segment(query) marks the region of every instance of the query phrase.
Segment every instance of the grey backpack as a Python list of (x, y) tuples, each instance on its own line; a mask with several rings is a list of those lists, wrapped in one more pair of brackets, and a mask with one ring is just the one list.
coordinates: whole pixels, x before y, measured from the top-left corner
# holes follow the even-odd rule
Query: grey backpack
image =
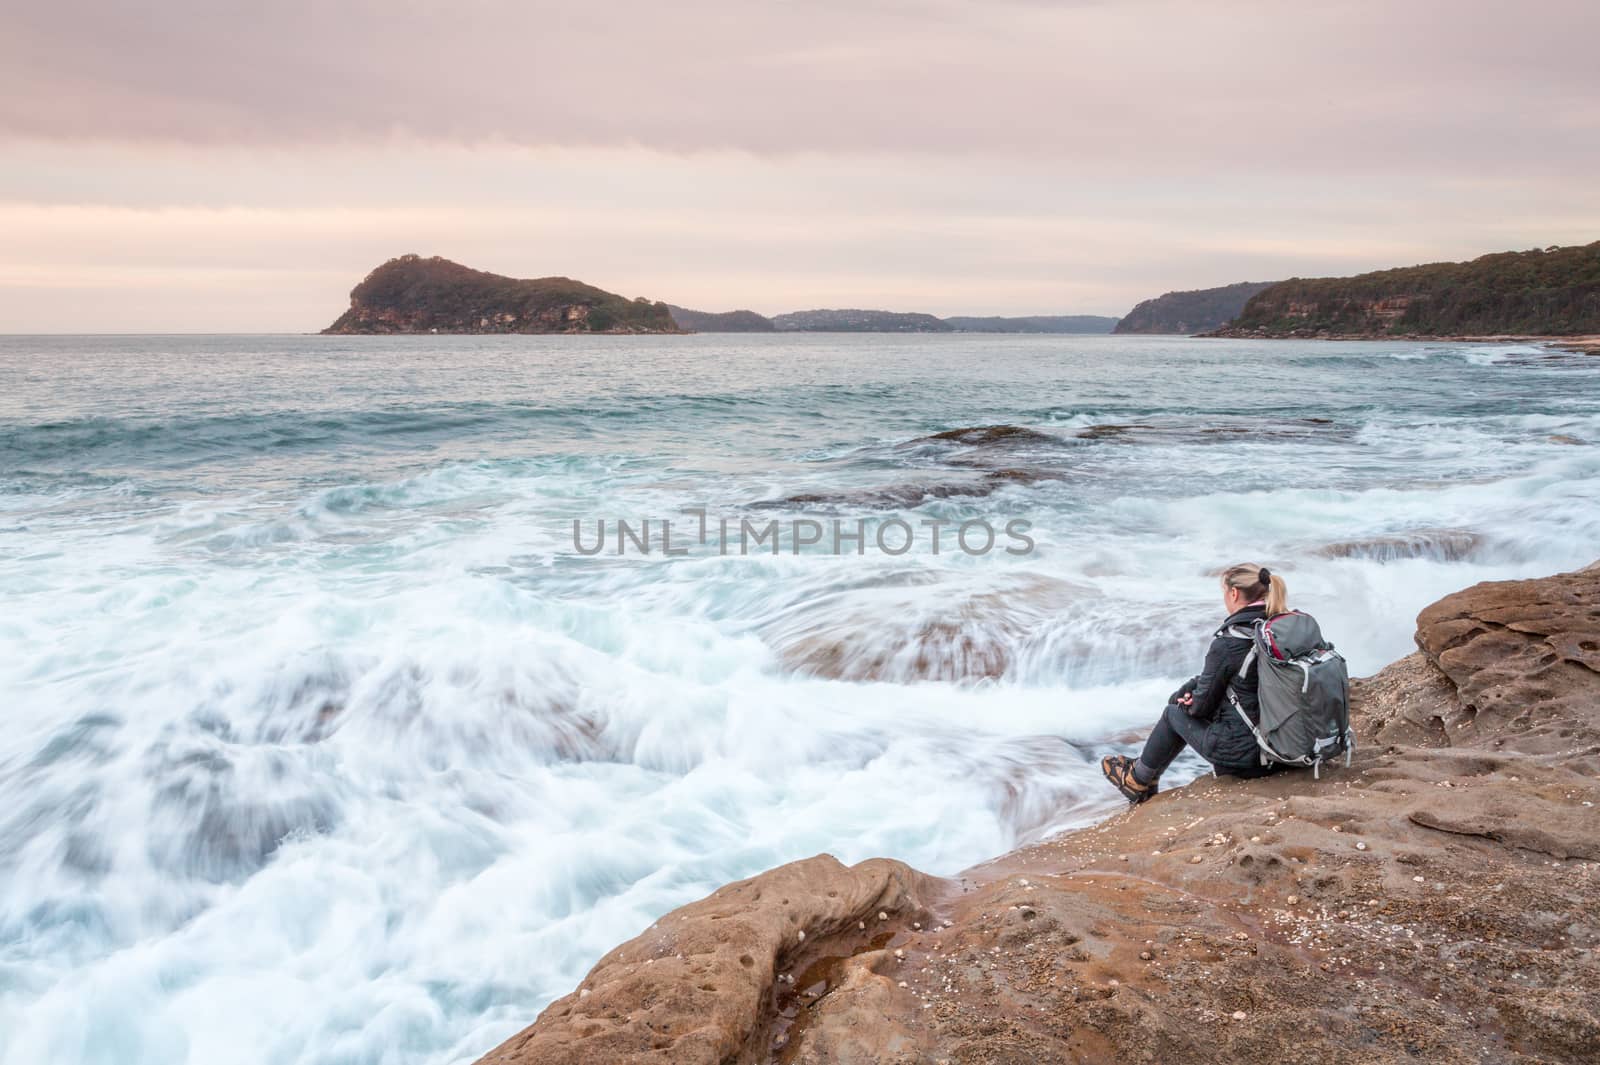
[(1348, 767), (1355, 743), (1349, 720), (1348, 675), (1345, 661), (1324, 638), (1314, 617), (1294, 610), (1245, 626), (1233, 626), (1223, 631), (1227, 635), (1252, 641), (1252, 647), (1237, 675), (1242, 678), (1253, 668), (1258, 670), (1259, 724), (1250, 720), (1230, 683), (1226, 696), (1259, 744), (1262, 765), (1281, 764), (1312, 767), (1316, 776), (1328, 757), (1343, 752)]

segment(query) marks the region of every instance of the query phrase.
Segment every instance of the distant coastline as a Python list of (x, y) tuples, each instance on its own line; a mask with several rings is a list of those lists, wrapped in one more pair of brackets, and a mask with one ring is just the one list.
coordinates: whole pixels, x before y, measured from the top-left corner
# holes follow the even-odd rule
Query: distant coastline
[(643, 298), (630, 298), (563, 276), (521, 280), (477, 270), (440, 258), (406, 254), (378, 266), (351, 291), (349, 309), (322, 332), (331, 335), (855, 332), (859, 333), (957, 333), (1066, 335), (1123, 334), (1191, 335), (1243, 339), (1453, 340), (1458, 341), (1567, 340), (1593, 351), (1583, 340), (1600, 336), (1600, 241), (1592, 244), (1489, 254), (1467, 262), (1424, 264), (1346, 277), (1239, 283), (1213, 288), (1169, 292), (1140, 303), (1121, 319), (1098, 315), (956, 316), (862, 308), (804, 310), (768, 317), (747, 309), (711, 313)]

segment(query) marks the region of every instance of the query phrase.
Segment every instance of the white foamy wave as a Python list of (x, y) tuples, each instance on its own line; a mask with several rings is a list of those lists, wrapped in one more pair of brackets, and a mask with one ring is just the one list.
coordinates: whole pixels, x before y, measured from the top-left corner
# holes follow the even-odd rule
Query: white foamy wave
[[(217, 632), (235, 588), (197, 589), (187, 597), (186, 663), (147, 653), (94, 673), (93, 691), (114, 713), (66, 723), (42, 745), (50, 754), (7, 775), (6, 882), (0, 928), (56, 937), (75, 965), (35, 977), (25, 1012), (6, 995), (10, 1053), (20, 1060), (92, 1059), (113, 1038), (124, 1060), (203, 1058), (243, 1042), (273, 1056), (316, 1041), (326, 1019), (312, 1004), (340, 996), (380, 1023), (362, 1026), (363, 1054), (402, 1044), (408, 1061), (456, 1053), (443, 1031), (498, 1032), (577, 977), (600, 949), (726, 879), (825, 848), (851, 860), (892, 852), (944, 873), (1110, 806), (1089, 757), (1071, 743), (1146, 720), (1163, 687), (1017, 692), (794, 682), (772, 672), (747, 641), (634, 620), (638, 632), (581, 619), (586, 645), (525, 622), (552, 608), (484, 581), (455, 579), (360, 606), (293, 587), (254, 592), (284, 609), (264, 630)], [(122, 1019), (86, 1038), (83, 1011)], [(33, 898), (40, 889), (57, 898), (54, 918), (42, 917)], [(26, 718), (48, 720), (48, 688)], [(451, 948), (465, 937), (476, 944), (470, 962)], [(317, 644), (341, 647), (307, 656), (296, 649)]]

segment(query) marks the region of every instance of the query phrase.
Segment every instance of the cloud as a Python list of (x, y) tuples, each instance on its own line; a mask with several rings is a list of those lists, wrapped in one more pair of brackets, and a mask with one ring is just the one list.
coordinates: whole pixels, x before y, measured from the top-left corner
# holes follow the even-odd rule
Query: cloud
[(465, 0), (455, 3), (174, 0), (156, 5), (59, 0), (19, 7), (0, 42), (0, 135), (77, 139), (164, 140), (206, 144), (379, 141), (399, 134), (437, 141), (589, 146), (636, 145), (667, 151), (1002, 153), (1114, 166), (1240, 164), (1275, 170), (1501, 164), (1530, 154), (1544, 166), (1600, 162), (1600, 66), (1591, 61), (1600, 8), (1587, 0), (1533, 0), (1529, 3), (1341, 0), (1305, 6), (1258, 0), (1129, 0), (1120, 3), (683, 0), (674, 3)]

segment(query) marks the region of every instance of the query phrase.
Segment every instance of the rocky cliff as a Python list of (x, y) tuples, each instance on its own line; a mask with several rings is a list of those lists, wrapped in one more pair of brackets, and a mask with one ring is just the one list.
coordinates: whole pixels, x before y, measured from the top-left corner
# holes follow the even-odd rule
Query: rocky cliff
[(681, 331), (664, 303), (627, 298), (563, 277), (520, 280), (472, 269), (445, 259), (405, 255), (380, 265), (352, 290), (350, 308), (323, 332), (327, 334), (492, 333), (672, 333)]
[(1295, 279), (1278, 283), (1251, 298), (1232, 323), (1212, 335), (1236, 337), (1563, 336), (1600, 333), (1600, 242), (1587, 245), (1490, 254), (1467, 262), (1430, 264), (1381, 271), (1345, 278)]
[(533, 1025), (482, 1059), (483, 1065), (671, 1062), (675, 1065), (1090, 1062), (1590, 1062), (1600, 1047), (1600, 827), (1600, 570), (1479, 585), (1441, 600), (1418, 617), (1418, 653), (1352, 687), (1361, 747), (1351, 769), (1246, 781), (1206, 777), (1094, 826), (1023, 849), (946, 881), (888, 860), (845, 867), (826, 855), (779, 867), (674, 912), (602, 959), (574, 992), (550, 1005)]
[(1140, 303), (1118, 322), (1113, 332), (1120, 334), (1171, 334), (1190, 335), (1215, 329), (1227, 324), (1241, 312), (1249, 299), (1271, 286), (1271, 282), (1244, 282), (1217, 288), (1171, 292)]

